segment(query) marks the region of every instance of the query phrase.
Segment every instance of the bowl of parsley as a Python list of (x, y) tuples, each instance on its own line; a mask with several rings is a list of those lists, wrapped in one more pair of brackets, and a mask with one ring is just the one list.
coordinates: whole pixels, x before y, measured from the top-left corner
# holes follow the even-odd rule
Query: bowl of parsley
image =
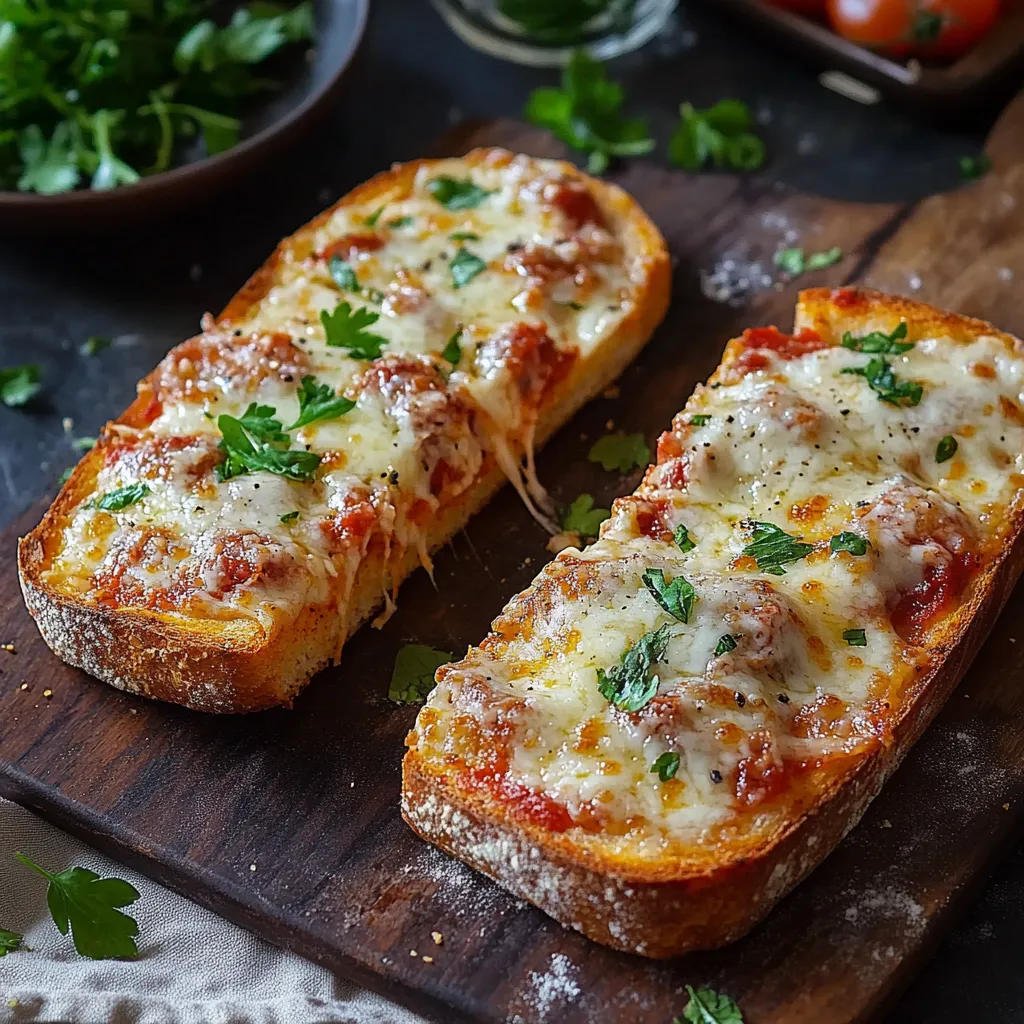
[(0, 26), (0, 224), (43, 230), (105, 225), (152, 210), (167, 210), (224, 185), (253, 163), (288, 142), (330, 105), (357, 50), (366, 24), (368, 0), (232, 0), (226, 5), (220, 0), (20, 0), (5, 7)]

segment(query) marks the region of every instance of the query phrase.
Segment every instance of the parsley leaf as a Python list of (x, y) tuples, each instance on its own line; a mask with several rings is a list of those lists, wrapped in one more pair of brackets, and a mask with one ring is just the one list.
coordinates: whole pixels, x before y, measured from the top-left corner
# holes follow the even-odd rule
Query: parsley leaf
[(864, 336), (855, 339), (849, 331), (844, 333), (841, 343), (843, 347), (855, 351), (873, 354), (900, 354), (914, 348), (914, 342), (903, 342), (899, 340), (906, 337), (908, 332), (907, 323), (903, 320), (889, 335), (879, 331), (871, 332)]
[(279, 521), (283, 524), (295, 521), (299, 517), (300, 513), (297, 509), (279, 516)]
[(77, 953), (92, 959), (135, 957), (138, 953), (135, 938), (138, 934), (138, 922), (118, 909), (132, 904), (141, 897), (139, 892), (127, 882), (116, 878), (102, 878), (93, 871), (79, 867), (73, 867), (57, 874), (50, 873), (17, 851), (14, 857), (49, 881), (47, 903), (54, 922), (62, 935), (67, 935), (70, 927)]
[(678, 770), (680, 762), (680, 757), (678, 753), (674, 752), (664, 752), (654, 761), (648, 772), (652, 774), (657, 773), (661, 782), (666, 782), (674, 778)]
[(406, 704), (423, 703), (435, 686), (434, 676), (437, 669), (453, 659), (453, 654), (426, 645), (410, 644), (401, 648), (397, 654), (390, 683), (388, 697), (394, 702)]
[(366, 226), (371, 228), (375, 227), (379, 219), (385, 208), (385, 205), (381, 205), (370, 215), (364, 218), (363, 223)]
[(805, 272), (826, 268), (839, 262), (843, 257), (843, 251), (838, 247), (834, 247), (828, 250), (806, 254), (802, 248), (790, 248), (781, 250), (775, 253), (774, 262), (782, 270), (791, 276), (797, 276)]
[(610, 517), (610, 510), (594, 507), (594, 499), (590, 494), (582, 493), (571, 504), (562, 510), (560, 525), (564, 531), (578, 533), (584, 538), (592, 538), (598, 536), (600, 524)]
[(694, 426), (707, 426), (711, 421), (713, 417), (709, 414), (691, 414), (688, 419), (688, 424)]
[(455, 256), (451, 261), (450, 266), (454, 288), (458, 289), (463, 287), (471, 281), (480, 273), (486, 269), (487, 265), (484, 261), (464, 247), (460, 247)]
[(0, 929), (0, 958), (11, 952), (17, 951), (22, 946), (23, 936), (12, 931)]
[(463, 330), (459, 327), (448, 340), (441, 354), (444, 359), (451, 363), (453, 367), (458, 365), (462, 357), (462, 352), (459, 340)]
[(328, 262), (328, 270), (336, 285), (342, 290), (358, 292), (360, 287), (356, 273), (350, 264), (336, 254), (331, 256)]
[(646, 466), (650, 460), (650, 450), (645, 441), (642, 433), (634, 434), (609, 434), (599, 439), (591, 448), (588, 454), (589, 461), (601, 464), (606, 471), (617, 471), (624, 473), (636, 468)]
[(962, 178), (967, 181), (974, 180), (983, 176), (991, 170), (992, 166), (991, 158), (985, 152), (976, 156), (964, 155), (959, 158), (959, 167)]
[(720, 994), (709, 988), (702, 988), (695, 991), (691, 986), (686, 985), (690, 1000), (685, 1009), (682, 1018), (675, 1018), (672, 1024), (744, 1024), (742, 1014), (736, 1003), (726, 995)]
[(470, 231), (461, 231), (452, 233), (447, 237), (454, 241), (480, 241), (480, 236)]
[(413, 216), (404, 215), (387, 221), (386, 226), (393, 229), (398, 229), (409, 226), (413, 223)]
[(694, 549), (696, 545), (690, 537), (687, 529), (685, 525), (679, 524), (676, 529), (673, 536), (674, 542), (682, 553), (686, 553)]
[(599, 668), (597, 672), (599, 693), (621, 710), (629, 712), (640, 710), (650, 701), (657, 691), (659, 679), (656, 674), (649, 677), (651, 668), (665, 653), (670, 637), (667, 623), (657, 630), (646, 633), (623, 654), (620, 664), (606, 671)]
[(646, 569), (641, 578), (643, 582), (660, 607), (683, 623), (688, 623), (696, 596), (693, 586), (681, 575), (675, 578), (671, 583), (667, 583), (663, 569)]
[(276, 410), (270, 406), (262, 405), (252, 402), (238, 421), (249, 434), (261, 441), (287, 444), (289, 440), (288, 436), (283, 430), (281, 422), (276, 417)]
[(624, 100), (623, 90), (619, 84), (608, 80), (604, 65), (581, 50), (575, 50), (562, 74), (561, 88), (539, 88), (530, 93), (523, 115), (531, 123), (548, 129), (559, 139), (574, 149), (589, 154), (588, 171), (597, 174), (603, 173), (612, 157), (639, 156), (650, 152), (656, 143), (649, 136), (645, 119), (622, 117), (621, 110)]
[(79, 351), (82, 355), (89, 356), (94, 356), (111, 345), (111, 340), (100, 336), (90, 336), (80, 347)]
[(923, 393), (922, 385), (912, 381), (899, 381), (887, 360), (875, 355), (864, 367), (847, 367), (842, 369), (840, 373), (864, 376), (869, 386), (876, 392), (879, 400), (895, 405), (915, 406), (919, 404)]
[[(345, 414), (355, 407), (356, 402), (338, 394), (327, 384), (318, 383), (315, 376), (307, 375), (302, 378), (298, 391), (299, 407), (299, 417), (286, 429), (290, 431), (322, 419), (335, 419)], [(282, 439), (288, 441), (286, 434)]]
[(761, 571), (775, 575), (783, 575), (786, 571), (781, 567), (787, 563), (802, 559), (813, 551), (813, 545), (802, 542), (800, 538), (787, 534), (774, 524), (754, 521), (749, 524), (753, 541), (741, 550), (743, 555), (753, 557)]
[(849, 646), (862, 647), (867, 646), (866, 631), (862, 628), (846, 629), (842, 635)]
[(688, 103), (683, 103), (680, 108), (681, 121), (669, 143), (669, 161), (683, 170), (698, 171), (711, 161), (718, 169), (755, 170), (763, 164), (765, 157), (764, 143), (751, 131), (753, 120), (747, 105), (739, 100), (727, 98), (704, 110), (698, 110)]
[(146, 483), (136, 482), (102, 495), (91, 503), (92, 507), (107, 511), (119, 511), (139, 502), (150, 493), (150, 488)]
[(378, 321), (380, 315), (363, 307), (353, 310), (349, 303), (342, 301), (331, 314), (322, 309), (320, 319), (325, 332), (326, 342), (329, 346), (347, 348), (352, 358), (370, 360), (380, 357), (383, 345), (387, 344), (387, 339), (365, 330)]
[(242, 421), (223, 413), (217, 419), (217, 424), (222, 436), (220, 448), (225, 454), (225, 460), (216, 466), (215, 473), (221, 482), (249, 472), (265, 471), (297, 481), (309, 481), (320, 462), (320, 456), (312, 452), (282, 449), (264, 441), (258, 449), (252, 442)]
[(73, 449), (80, 451), (88, 451), (96, 446), (98, 439), (94, 437), (84, 436), (75, 439), (71, 442)]
[(25, 364), (15, 367), (0, 369), (0, 400), (5, 405), (12, 408), (19, 408), (25, 405), (38, 395), (42, 388), (41, 381), (41, 373), (37, 364)]
[(737, 641), (734, 635), (728, 633), (721, 636), (718, 641), (714, 652), (714, 656), (719, 657), (734, 650), (737, 645)]
[(456, 211), (474, 208), (495, 192), (477, 186), (470, 178), (460, 179), (445, 175), (441, 175), (427, 181), (426, 187), (433, 197), (450, 211)]
[(856, 556), (861, 556), (866, 554), (869, 545), (866, 539), (856, 533), (845, 531), (831, 537), (829, 544), (830, 552), (846, 551)]
[(937, 444), (935, 457), (937, 463), (942, 463), (947, 461), (955, 455), (958, 449), (958, 443), (955, 437), (951, 435), (944, 435)]

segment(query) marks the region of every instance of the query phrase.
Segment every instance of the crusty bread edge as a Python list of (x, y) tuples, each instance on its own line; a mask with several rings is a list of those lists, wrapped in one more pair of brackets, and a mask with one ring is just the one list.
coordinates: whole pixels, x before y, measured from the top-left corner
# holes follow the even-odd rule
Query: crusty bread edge
[[(653, 958), (668, 958), (695, 950), (717, 948), (742, 936), (763, 918), (779, 900), (814, 869), (860, 819), (872, 799), (956, 687), (989, 632), (1024, 567), (1024, 507), (1012, 508), (1006, 544), (975, 580), (965, 600), (930, 642), (933, 661), (899, 711), (890, 746), (878, 746), (821, 794), (815, 804), (786, 824), (754, 851), (719, 850), (716, 860), (686, 863), (667, 858), (654, 863), (625, 855), (609, 857), (598, 848), (512, 817), (506, 806), (485, 791), (459, 788), (435, 765), (409, 749), (403, 763), (402, 814), (416, 833), (464, 861), (563, 923), (608, 946)], [(860, 290), (846, 290), (848, 306), (837, 306), (829, 289), (803, 291), (795, 323), (831, 337), (840, 322), (844, 328), (893, 326), (902, 317), (914, 327), (940, 329), (962, 342), (982, 334), (997, 337), (1019, 354), (1022, 342), (982, 321), (947, 313), (911, 300)]]
[[(381, 607), (386, 586), (397, 586), (420, 565), (417, 550), (407, 550), (398, 564), (387, 565), (380, 556), (363, 559), (352, 585), (347, 627), (340, 637), (336, 611), (314, 607), (304, 609), (295, 622), (269, 636), (255, 622), (188, 619), (138, 608), (110, 608), (88, 603), (47, 585), (42, 578), (66, 517), (90, 489), (99, 469), (100, 452), (92, 451), (78, 465), (39, 525), (18, 543), (19, 576), (25, 602), (47, 644), (64, 661), (120, 689), (207, 712), (242, 713), (289, 705), (314, 673), (336, 661), (343, 643)], [(642, 260), (646, 279), (636, 285), (634, 308), (586, 360), (577, 360), (572, 371), (548, 397), (540, 411), (535, 436), (538, 447), (580, 408), (620, 374), (648, 340), (667, 309), (672, 271), (663, 238), (636, 201), (616, 186), (583, 175), (571, 164), (545, 161), (587, 181), (603, 211), (626, 237), (627, 258)], [(359, 186), (283, 242), (233, 298), (219, 318), (223, 324), (244, 315), (272, 284), (275, 264), (289, 241), (325, 222), (338, 207), (372, 201), (411, 180), (420, 168), (440, 161), (420, 160), (396, 166)], [(470, 489), (435, 519), (424, 542), (430, 552), (447, 542), (506, 482), (500, 470), (490, 464)], [(470, 164), (482, 163), (503, 153), (498, 149), (474, 150), (463, 159)], [(148, 377), (139, 384), (144, 395)]]

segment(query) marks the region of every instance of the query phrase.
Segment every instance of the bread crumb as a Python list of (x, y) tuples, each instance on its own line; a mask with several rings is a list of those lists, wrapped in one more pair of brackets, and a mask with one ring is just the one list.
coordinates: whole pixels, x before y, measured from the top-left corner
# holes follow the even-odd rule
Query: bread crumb
[(425, 955), (421, 958), (424, 963), (430, 964), (434, 962), (434, 958), (429, 955)]
[(606, 388), (602, 394), (602, 397), (608, 399), (615, 399), (619, 398), (621, 394), (621, 390), (619, 386), (613, 384)]
[(1010, 808), (1010, 803), (1007, 802), (1002, 804), (1002, 808), (1005, 810), (1009, 810)]
[(891, 821), (888, 819), (884, 819), (881, 823), (881, 828), (893, 828)]
[(412, 957), (417, 957), (418, 953), (415, 949), (411, 949), (409, 955)]
[(255, 872), (257, 869), (257, 865), (254, 863), (250, 863), (249, 868), (250, 872)]
[(442, 934), (438, 931), (434, 931), (431, 933), (431, 937), (435, 944), (435, 945), (440, 946), (443, 944), (443, 938)]
[(0, 648), (1, 648), (11, 654), (16, 654), (16, 649), (13, 643), (7, 642), (9, 643), (0, 644)]
[(20, 684), (20, 689), (23, 691), (28, 691), (29, 689), (29, 684), (26, 682), (22, 682), (21, 686)]
[(48, 700), (53, 697), (53, 690), (48, 688), (43, 691), (43, 696)]

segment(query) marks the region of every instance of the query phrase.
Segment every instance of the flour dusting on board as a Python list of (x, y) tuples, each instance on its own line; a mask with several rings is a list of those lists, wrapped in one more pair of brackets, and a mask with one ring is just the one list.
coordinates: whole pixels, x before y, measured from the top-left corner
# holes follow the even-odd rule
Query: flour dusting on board
[(530, 1012), (529, 1020), (542, 1024), (561, 1018), (561, 1009), (577, 1000), (581, 991), (577, 980), (578, 971), (575, 965), (563, 953), (556, 953), (551, 956), (548, 970), (544, 972), (531, 972), (528, 981), (528, 989), (523, 999)]

